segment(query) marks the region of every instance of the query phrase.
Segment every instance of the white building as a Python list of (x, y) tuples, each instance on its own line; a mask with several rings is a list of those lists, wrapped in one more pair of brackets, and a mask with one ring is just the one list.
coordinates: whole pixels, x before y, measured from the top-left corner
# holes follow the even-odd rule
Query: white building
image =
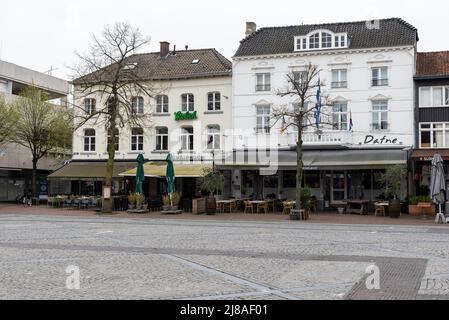
[[(138, 113), (150, 114), (149, 122), (145, 128), (134, 127), (128, 124), (118, 130), (119, 142), (116, 148), (116, 163), (114, 191), (119, 192), (129, 188), (123, 178), (123, 173), (135, 167), (137, 155), (142, 154), (148, 162), (145, 167), (145, 173), (149, 181), (144, 187), (145, 193), (154, 196), (165, 193), (165, 180), (161, 174), (161, 165), (165, 166), (165, 160), (169, 152), (174, 156), (175, 167), (182, 162), (192, 162), (190, 173), (177, 180), (177, 190), (182, 192), (184, 197), (192, 197), (198, 192), (195, 181), (201, 167), (197, 165), (203, 161), (212, 164), (214, 157), (218, 158), (225, 147), (227, 130), (231, 127), (232, 121), (231, 115), (232, 79), (231, 75), (232, 63), (214, 49), (184, 50), (177, 51), (169, 50), (169, 43), (161, 41), (161, 51), (156, 53), (137, 54), (130, 57), (127, 62), (133, 72), (140, 73), (139, 79), (148, 83), (154, 97), (139, 96), (136, 92), (132, 99)], [(72, 193), (89, 194), (101, 194), (101, 186), (105, 173), (105, 162), (108, 157), (106, 127), (92, 120), (76, 131), (73, 137), (73, 159), (71, 164), (53, 174), (52, 178), (69, 178), (76, 181)], [(76, 94), (78, 89), (75, 80), (75, 103), (86, 107), (86, 111), (90, 108), (104, 108), (109, 97), (96, 95), (80, 96)]]
[[(276, 162), (279, 167), (279, 174), (258, 178), (260, 167), (250, 161), (238, 167), (227, 165), (222, 168), (233, 170), (233, 191), (238, 196), (251, 196), (256, 197), (274, 195), (282, 199), (294, 197), (294, 180), (296, 161), (296, 133), (292, 131), (281, 134), (280, 124), (270, 128), (269, 117), (273, 107), (294, 104), (291, 98), (281, 98), (275, 93), (287, 85), (286, 75), (292, 72), (301, 73), (309, 63), (319, 66), (321, 81), (326, 84), (321, 90), (334, 104), (332, 110), (333, 127), (325, 128), (320, 138), (313, 130), (304, 134), (305, 149), (304, 162), (306, 166), (305, 184), (309, 186), (323, 207), (329, 207), (348, 199), (374, 200), (381, 193), (375, 176), (391, 164), (406, 164), (406, 150), (414, 145), (414, 86), (413, 79), (418, 36), (415, 28), (401, 19), (388, 19), (373, 22), (358, 22), (262, 28), (257, 30), (254, 23), (247, 23), (247, 37), (243, 39), (233, 59), (233, 127), (244, 132), (235, 136), (236, 151), (267, 147), (272, 150), (278, 150)], [(353, 131), (349, 130), (352, 113)]]

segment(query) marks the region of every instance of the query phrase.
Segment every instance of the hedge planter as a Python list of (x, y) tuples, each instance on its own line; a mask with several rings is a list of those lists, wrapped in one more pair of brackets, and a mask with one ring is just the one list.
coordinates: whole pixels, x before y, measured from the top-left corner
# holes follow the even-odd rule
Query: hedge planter
[(216, 200), (215, 197), (210, 197), (206, 198), (206, 214), (209, 215), (214, 215), (216, 212), (217, 208), (216, 204)]
[(401, 214), (401, 204), (400, 200), (390, 200), (388, 209), (390, 218), (399, 218)]
[(429, 208), (421, 207), (420, 207), (417, 205), (408, 205), (409, 215), (414, 216), (419, 216), (426, 215), (431, 217), (435, 216), (436, 208), (436, 207), (433, 203)]

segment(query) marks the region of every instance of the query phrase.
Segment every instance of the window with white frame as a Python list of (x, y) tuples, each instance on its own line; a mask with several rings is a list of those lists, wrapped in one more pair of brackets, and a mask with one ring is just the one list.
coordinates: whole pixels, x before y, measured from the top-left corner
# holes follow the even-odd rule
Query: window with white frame
[(293, 79), (294, 83), (300, 86), (305, 82), (307, 81), (307, 77), (308, 75), (307, 71), (294, 71), (293, 74)]
[(133, 97), (132, 100), (132, 109), (135, 114), (143, 114), (144, 112), (144, 101), (143, 97), (139, 97), (141, 96), (137, 97)]
[(119, 131), (118, 129), (114, 129), (114, 141), (112, 141), (112, 139), (111, 135), (108, 134), (108, 151), (109, 149), (109, 145), (112, 143), (114, 143), (114, 147), (115, 151), (119, 151)]
[[(309, 106), (310, 102), (305, 102), (304, 105), (303, 122), (303, 126), (304, 130), (307, 130), (308, 129), (309, 121), (309, 114), (306, 112), (309, 110)], [(297, 115), (300, 111), (300, 104), (297, 102), (293, 102), (295, 103), (292, 103), (293, 112)], [(293, 131), (296, 132), (298, 131), (298, 126), (295, 125), (291, 127), (293, 127)], [(293, 118), (290, 120), (295, 122), (297, 121)]]
[(335, 102), (332, 107), (332, 129), (335, 130), (339, 130), (341, 131), (348, 130), (348, 125), (349, 121), (348, 110), (347, 102), (339, 101), (340, 102)]
[(170, 112), (169, 111), (169, 97), (166, 95), (160, 95), (156, 96), (156, 113), (161, 114)]
[(271, 89), (271, 74), (269, 73), (259, 73), (257, 74), (256, 75), (256, 91), (270, 91)]
[(96, 131), (93, 129), (85, 129), (84, 132), (84, 151), (87, 152), (94, 152), (96, 148)]
[(167, 151), (168, 149), (168, 128), (166, 127), (160, 127), (156, 128), (156, 150), (159, 151)]
[(269, 105), (258, 105), (260, 106), (256, 106), (257, 120), (256, 132), (259, 133), (270, 133), (270, 124), (271, 106)]
[(144, 139), (144, 132), (142, 128), (134, 128), (132, 129), (131, 142), (131, 151), (143, 151)]
[(334, 88), (347, 88), (347, 69), (335, 69), (333, 70), (332, 71), (332, 80), (331, 87)]
[(211, 125), (207, 127), (207, 149), (210, 150), (216, 150), (220, 149), (220, 142), (221, 138), (220, 131), (220, 126), (216, 125)]
[(420, 148), (426, 149), (427, 148), (449, 148), (449, 123), (420, 123), (419, 134), (420, 144)]
[(389, 81), (388, 78), (388, 67), (375, 67), (373, 68), (372, 69), (372, 85), (373, 87), (378, 86), (388, 86)]
[(193, 151), (194, 149), (194, 132), (193, 127), (182, 127), (181, 130), (181, 150), (184, 151)]
[(85, 112), (90, 115), (94, 114), (96, 111), (96, 100), (91, 98), (88, 98), (84, 100)]
[(347, 33), (335, 34), (330, 31), (317, 31), (305, 36), (295, 37), (295, 45), (296, 51), (304, 51), (309, 50), (326, 49), (345, 48), (348, 46)]
[(421, 87), (419, 90), (419, 99), (420, 107), (434, 107), (449, 106), (449, 87), (438, 86), (436, 87)]
[(192, 94), (183, 94), (181, 97), (182, 106), (182, 110), (183, 112), (194, 111), (194, 95)]
[(208, 111), (220, 111), (221, 109), (221, 96), (220, 92), (210, 92), (212, 93), (208, 93)]
[(386, 100), (377, 100), (372, 102), (372, 129), (375, 130), (387, 130), (389, 129), (388, 118), (388, 101)]

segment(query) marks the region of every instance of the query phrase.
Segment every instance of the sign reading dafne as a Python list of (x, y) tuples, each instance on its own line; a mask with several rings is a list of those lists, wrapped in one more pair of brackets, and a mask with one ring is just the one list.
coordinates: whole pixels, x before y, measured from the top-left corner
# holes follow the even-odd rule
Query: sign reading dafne
[(189, 112), (183, 112), (179, 111), (179, 112), (174, 113), (176, 122), (177, 121), (188, 120), (193, 120), (197, 119), (197, 111)]

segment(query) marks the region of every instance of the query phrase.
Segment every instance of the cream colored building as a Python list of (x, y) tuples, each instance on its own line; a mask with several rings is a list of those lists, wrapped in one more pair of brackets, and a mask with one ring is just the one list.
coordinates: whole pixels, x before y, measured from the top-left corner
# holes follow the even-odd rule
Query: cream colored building
[[(170, 50), (169, 43), (161, 42), (161, 52), (132, 55), (123, 70), (136, 73), (151, 94), (134, 92), (129, 98), (137, 114), (142, 114), (143, 124), (133, 125), (126, 121), (124, 126), (118, 129), (118, 143), (115, 156), (114, 193), (123, 193), (129, 191), (128, 180), (132, 180), (131, 175), (127, 177), (123, 173), (136, 166), (136, 158), (141, 153), (149, 163), (164, 163), (168, 153), (172, 154), (176, 165), (181, 163), (185, 165), (203, 163), (211, 165), (228, 149), (232, 149), (232, 139), (230, 131), (232, 127), (232, 63), (214, 49), (184, 50), (180, 51)], [(52, 179), (68, 179), (74, 181), (72, 194), (101, 194), (101, 187), (105, 171), (105, 164), (108, 157), (107, 149), (108, 139), (104, 121), (98, 118), (89, 120), (73, 134), (73, 158), (70, 164), (52, 174)], [(82, 108), (75, 108), (76, 112), (89, 112), (93, 107), (96, 111), (106, 106), (109, 96), (80, 94), (80, 88), (75, 79), (75, 105)], [(144, 188), (147, 194), (157, 195), (164, 193), (163, 178), (146, 171), (149, 182)], [(187, 190), (192, 197), (198, 190), (192, 178), (199, 176), (197, 172), (178, 180), (177, 191)]]

